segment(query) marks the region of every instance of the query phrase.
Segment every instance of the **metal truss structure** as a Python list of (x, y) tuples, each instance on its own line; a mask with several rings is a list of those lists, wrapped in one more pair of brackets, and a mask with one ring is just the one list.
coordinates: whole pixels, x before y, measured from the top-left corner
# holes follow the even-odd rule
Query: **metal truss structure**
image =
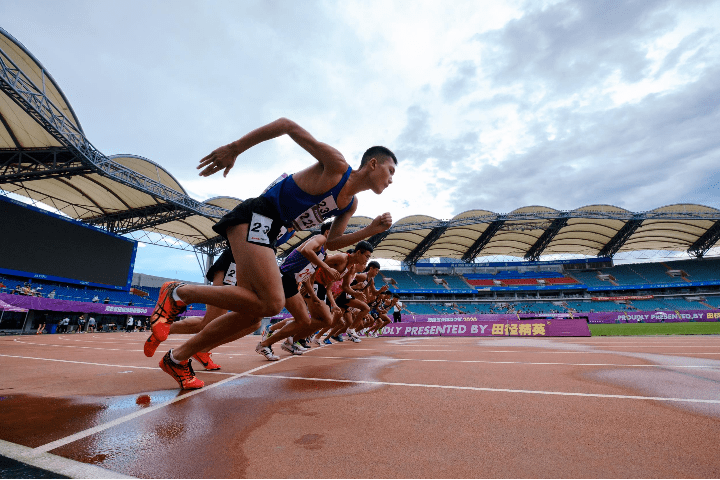
[[(225, 213), (224, 209), (197, 201), (173, 189), (113, 161), (96, 149), (79, 129), (47, 96), (42, 88), (34, 84), (28, 76), (21, 70), (4, 50), (0, 49), (0, 90), (4, 93), (33, 118), (54, 138), (65, 148), (58, 153), (67, 160), (63, 162), (51, 161), (49, 156), (28, 156), (19, 154), (12, 158), (8, 157), (2, 163), (3, 169), (0, 173), (0, 183), (9, 183), (17, 180), (25, 173), (34, 178), (75, 175), (80, 169), (97, 173), (193, 213), (218, 219)], [(20, 161), (28, 159), (27, 163)]]
[[(61, 146), (41, 148), (21, 148), (5, 118), (0, 115), (0, 120), (18, 149), (0, 149), (0, 194), (15, 193), (53, 206), (64, 213), (72, 209), (73, 217), (104, 229), (146, 243), (191, 251), (210, 257), (218, 255), (227, 245), (221, 237), (210, 238), (197, 236), (194, 232), (177, 234), (162, 226), (196, 215), (215, 220), (228, 212), (224, 208), (194, 200), (182, 192), (120, 164), (97, 150), (87, 139), (81, 129), (46, 95), (44, 76), (42, 85), (37, 85), (18, 66), (7, 52), (0, 48), (0, 91), (42, 127)], [(693, 236), (687, 253), (700, 258), (720, 241), (720, 211), (710, 208), (691, 210), (660, 209), (642, 213), (634, 213), (619, 209), (605, 210), (587, 207), (571, 211), (525, 208), (509, 214), (480, 213), (447, 220), (430, 220), (399, 222), (387, 231), (369, 238), (369, 242), (382, 251), (383, 243), (404, 232), (429, 231), (418, 242), (416, 234), (411, 246), (394, 257), (413, 265), (456, 228), (484, 224), (485, 228), (466, 240), (459, 255), (463, 262), (474, 262), (498, 235), (533, 231), (523, 258), (533, 261), (539, 260), (552, 243), (574, 219), (623, 222), (613, 237), (600, 248), (598, 256), (613, 257), (641, 229), (653, 221), (685, 223), (712, 222), (712, 227), (703, 226), (704, 233)], [(31, 183), (37, 180), (53, 179), (69, 183), (74, 176), (100, 175), (157, 199), (157, 204), (111, 212), (43, 193)], [(0, 33), (7, 34), (1, 27)]]

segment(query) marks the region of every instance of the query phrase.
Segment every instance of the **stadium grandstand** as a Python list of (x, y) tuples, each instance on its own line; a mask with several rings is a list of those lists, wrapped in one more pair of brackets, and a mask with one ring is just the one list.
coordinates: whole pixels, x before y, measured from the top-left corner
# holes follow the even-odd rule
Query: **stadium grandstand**
[[(369, 239), (375, 248), (374, 257), (401, 262), (401, 270), (383, 270), (381, 283), (400, 294), (411, 314), (578, 313), (618, 311), (709, 310), (720, 308), (720, 260), (711, 258), (720, 236), (720, 209), (696, 204), (669, 205), (638, 213), (600, 203), (568, 211), (529, 205), (504, 214), (472, 209), (446, 221), (423, 215), (401, 218), (390, 229)], [(105, 155), (90, 143), (66, 96), (40, 62), (12, 35), (0, 27), (0, 195), (8, 205), (21, 201), (90, 228), (136, 242), (140, 241), (195, 252), (202, 272), (226, 246), (211, 228), (217, 219), (242, 200), (224, 196), (203, 201), (193, 200), (171, 173), (150, 159), (131, 154)], [(4, 308), (0, 330), (29, 332), (38, 325), (41, 313), (52, 322), (72, 311), (74, 324), (81, 313), (96, 314), (101, 325), (118, 325), (126, 315), (147, 316), (162, 281), (131, 271), (126, 284), (96, 285), (43, 277), (41, 272), (6, 267), (0, 261), (0, 300), (22, 312)], [(678, 258), (662, 262), (619, 264), (618, 255), (644, 251), (670, 252)], [(277, 251), (279, 260), (316, 231), (299, 232)], [(355, 231), (372, 221), (366, 217), (354, 217), (348, 228)], [(5, 232), (14, 227), (0, 214)]]

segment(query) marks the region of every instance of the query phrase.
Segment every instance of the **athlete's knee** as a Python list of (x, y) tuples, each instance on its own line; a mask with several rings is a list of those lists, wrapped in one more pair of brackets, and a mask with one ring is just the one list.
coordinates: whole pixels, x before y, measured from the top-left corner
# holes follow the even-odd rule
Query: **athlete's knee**
[[(260, 316), (267, 317), (277, 315), (285, 306), (285, 298), (281, 289), (279, 292), (265, 292), (258, 296), (258, 306), (259, 310), (258, 315)], [(243, 311), (241, 308), (239, 311)]]

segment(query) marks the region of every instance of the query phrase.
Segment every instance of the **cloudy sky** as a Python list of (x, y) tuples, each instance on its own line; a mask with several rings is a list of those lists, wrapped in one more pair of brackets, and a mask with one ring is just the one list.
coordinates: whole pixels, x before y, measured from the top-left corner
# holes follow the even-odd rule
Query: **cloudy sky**
[[(504, 213), (533, 204), (568, 210), (591, 204), (613, 204), (636, 212), (687, 201), (720, 208), (720, 1), (470, 1), (466, 2), (370, 1), (355, 2), (267, 1), (144, 2), (76, 1), (53, 2), (27, 0), (0, 4), (1, 25), (29, 49), (57, 81), (78, 116), (89, 140), (106, 155), (126, 153), (144, 156), (167, 168), (198, 201), (223, 194), (243, 198), (255, 196), (282, 171), (295, 172), (313, 159), (286, 137), (258, 146), (242, 155), (228, 177), (198, 178), (195, 166), (205, 154), (280, 116), (292, 118), (319, 139), (337, 147), (355, 167), (365, 148), (379, 143), (395, 151), (400, 161), (393, 185), (380, 196), (362, 193), (358, 214), (370, 217), (389, 210), (395, 220), (418, 213), (446, 219), (472, 208)], [(152, 256), (139, 255), (137, 271), (151, 273)], [(197, 261), (186, 262), (197, 277)]]

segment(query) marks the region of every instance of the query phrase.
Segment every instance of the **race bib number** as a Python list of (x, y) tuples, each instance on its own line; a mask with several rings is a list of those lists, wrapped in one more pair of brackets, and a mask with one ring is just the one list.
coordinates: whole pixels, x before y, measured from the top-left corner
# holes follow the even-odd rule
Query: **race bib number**
[(236, 274), (236, 265), (233, 261), (229, 266), (224, 279), (223, 283), (227, 285), (233, 285), (233, 286), (237, 285)]
[(295, 278), (298, 283), (300, 283), (304, 281), (311, 276), (314, 272), (316, 268), (314, 264), (309, 264), (309, 265), (299, 272), (295, 274)]
[(311, 207), (296, 218), (293, 222), (294, 230), (308, 230), (323, 223), (325, 215), (332, 211), (338, 209), (334, 198), (330, 195), (319, 203)]
[(272, 219), (257, 213), (253, 213), (252, 219), (249, 225), (247, 241), (252, 243), (271, 244), (268, 235), (272, 225)]

